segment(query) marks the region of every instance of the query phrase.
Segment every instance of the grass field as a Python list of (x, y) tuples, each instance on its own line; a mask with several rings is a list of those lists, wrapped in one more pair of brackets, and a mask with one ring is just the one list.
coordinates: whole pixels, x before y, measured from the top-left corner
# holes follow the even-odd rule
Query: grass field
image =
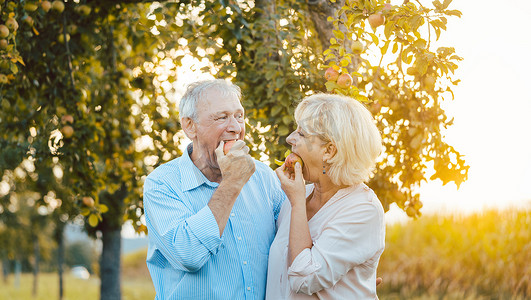
[[(382, 257), (377, 275), (383, 277), (384, 282), (378, 289), (379, 299), (403, 300), (470, 300), (474, 299), (485, 300), (505, 299), (516, 300), (531, 299), (531, 210), (509, 210), (505, 211), (488, 211), (467, 216), (424, 216), (418, 220), (405, 223), (392, 225), (387, 227), (386, 249)], [(155, 293), (145, 263), (145, 250), (123, 257), (122, 288), (122, 300), (137, 300), (154, 299)], [(0, 300), (52, 300), (58, 298), (58, 282), (56, 274), (40, 274), (38, 298), (31, 298), (32, 274), (22, 274), (20, 288), (14, 288), (14, 277), (10, 277), (8, 284), (0, 282)], [(99, 279), (81, 280), (66, 275), (65, 280), (65, 300), (99, 299)]]

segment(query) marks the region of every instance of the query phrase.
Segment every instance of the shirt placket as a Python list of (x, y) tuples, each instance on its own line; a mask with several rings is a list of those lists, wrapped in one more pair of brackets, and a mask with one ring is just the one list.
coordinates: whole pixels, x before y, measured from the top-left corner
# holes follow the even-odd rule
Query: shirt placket
[(255, 288), (253, 284), (253, 278), (251, 272), (251, 265), (249, 249), (248, 249), (247, 244), (253, 241), (247, 241), (245, 236), (243, 227), (240, 222), (238, 216), (238, 212), (233, 209), (229, 219), (231, 223), (233, 230), (234, 235), (236, 242), (237, 249), (240, 260), (240, 266), (242, 270), (244, 282), (245, 296), (246, 299), (254, 299), (255, 292)]

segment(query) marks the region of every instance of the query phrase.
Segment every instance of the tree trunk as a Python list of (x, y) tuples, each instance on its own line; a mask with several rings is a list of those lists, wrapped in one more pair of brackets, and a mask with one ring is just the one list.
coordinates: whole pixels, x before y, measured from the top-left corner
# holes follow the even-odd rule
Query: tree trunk
[(101, 281), (100, 300), (121, 300), (121, 228), (110, 228), (106, 227), (102, 229), (102, 245), (103, 245), (100, 263), (100, 275)]
[(63, 274), (64, 256), (65, 252), (64, 237), (64, 225), (65, 224), (58, 220), (55, 235), (56, 240), (58, 247), (57, 258), (58, 268), (59, 290), (58, 296), (59, 300), (63, 300), (63, 294), (64, 289), (63, 284)]
[(38, 276), (39, 272), (40, 254), (40, 250), (39, 241), (38, 237), (35, 237), (34, 242), (34, 257), (35, 259), (33, 271), (33, 285), (32, 294), (34, 298), (37, 296), (38, 288)]
[(2, 261), (2, 267), (3, 281), (6, 285), (8, 282), (8, 278), (10, 271), (9, 260), (6, 258), (5, 257)]
[(308, 0), (308, 5), (312, 21), (316, 30), (318, 34), (319, 41), (321, 42), (322, 48), (324, 51), (330, 47), (330, 38), (334, 37), (333, 32), (333, 24), (327, 21), (327, 17), (335, 17), (336, 12), (345, 4), (345, 0), (340, 0), (334, 3), (332, 3), (326, 0)]

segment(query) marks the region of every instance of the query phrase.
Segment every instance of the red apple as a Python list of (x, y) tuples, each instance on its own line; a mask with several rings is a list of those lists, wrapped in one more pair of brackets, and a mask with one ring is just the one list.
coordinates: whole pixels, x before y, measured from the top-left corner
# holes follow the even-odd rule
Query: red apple
[(41, 6), (44, 11), (47, 12), (51, 9), (52, 5), (49, 1), (43, 1), (42, 3), (41, 1)]
[(332, 67), (329, 67), (326, 71), (324, 76), (327, 81), (336, 81), (339, 76), (339, 72)]
[(91, 197), (86, 196), (82, 198), (82, 201), (85, 206), (89, 207), (93, 207), (95, 202), (93, 198)]
[(74, 121), (73, 116), (69, 115), (65, 115), (61, 117), (61, 122), (64, 124), (69, 123), (73, 123)]
[(294, 173), (295, 162), (299, 162), (302, 168), (303, 165), (303, 162), (301, 158), (297, 154), (293, 153), (290, 153), (286, 158), (285, 162), (284, 162), (286, 170), (291, 173)]
[(63, 1), (57, 0), (52, 2), (52, 9), (58, 11), (56, 12), (62, 13), (64, 11), (65, 7)]
[(227, 141), (224, 143), (223, 150), (224, 154), (226, 155), (232, 147), (233, 145), (236, 141), (237, 140), (230, 140), (232, 141)]
[(381, 13), (376, 13), (371, 15), (370, 15), (368, 19), (370, 26), (374, 29), (379, 26), (383, 25), (384, 23), (385, 18), (384, 17)]
[(71, 138), (73, 136), (74, 132), (74, 130), (72, 126), (66, 125), (68, 126), (64, 126), (61, 130), (61, 132), (65, 138)]
[(10, 32), (7, 26), (3, 25), (0, 25), (0, 38), (4, 38), (8, 37)]
[(345, 73), (340, 75), (337, 81), (338, 86), (341, 88), (345, 89), (351, 86), (353, 82), (353, 78), (348, 74)]

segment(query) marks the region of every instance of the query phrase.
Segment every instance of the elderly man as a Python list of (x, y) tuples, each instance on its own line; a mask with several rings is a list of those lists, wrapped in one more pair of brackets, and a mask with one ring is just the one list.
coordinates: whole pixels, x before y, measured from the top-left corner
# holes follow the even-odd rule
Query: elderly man
[[(195, 83), (189, 86), (180, 103), (180, 117), (183, 130), (192, 141), (182, 156), (158, 167), (147, 178), (144, 185), (144, 203), (149, 242), (147, 263), (157, 294), (156, 299), (264, 299), (269, 249), (276, 231), (275, 225), (281, 205), (286, 197), (274, 172), (266, 165), (253, 159), (248, 153), (249, 149), (243, 141), (245, 133), (244, 110), (240, 102), (241, 93), (239, 88), (223, 80), (210, 80)], [(222, 149), (225, 142), (237, 140), (226, 155)]]

